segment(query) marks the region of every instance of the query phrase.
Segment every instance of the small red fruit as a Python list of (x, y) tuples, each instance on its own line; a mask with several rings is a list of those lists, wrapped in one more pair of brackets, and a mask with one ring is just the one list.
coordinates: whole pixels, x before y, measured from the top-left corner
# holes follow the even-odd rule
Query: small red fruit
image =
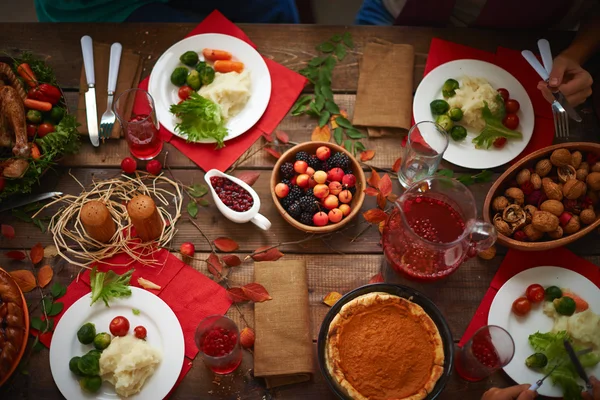
[(275, 194), (276, 194), (278, 198), (283, 198), (287, 196), (289, 192), (289, 186), (286, 184), (282, 182), (281, 182), (277, 184), (275, 188)]
[(27, 136), (30, 138), (32, 138), (36, 135), (37, 131), (37, 125), (31, 124), (27, 124), (26, 128), (27, 132)]
[(50, 133), (54, 132), (55, 128), (52, 124), (48, 123), (43, 123), (38, 126), (37, 131), (38, 137), (43, 137)]
[(333, 223), (336, 223), (342, 220), (343, 216), (344, 216), (342, 211), (338, 208), (333, 208), (335, 209), (330, 210), (328, 214), (329, 221)]
[(572, 214), (571, 214), (567, 212), (563, 212), (559, 217), (559, 221), (561, 226), (564, 227), (567, 225), (572, 217)]
[(528, 314), (530, 312), (531, 308), (531, 302), (525, 297), (519, 297), (513, 302), (512, 306), (512, 310), (516, 315), (520, 316), (524, 316)]
[(352, 199), (352, 193), (348, 190), (343, 190), (338, 196), (340, 201), (343, 203), (350, 203)]
[(128, 319), (122, 316), (117, 316), (111, 321), (109, 325), (109, 329), (112, 335), (117, 336), (124, 336), (128, 333), (130, 325)]
[(144, 340), (147, 336), (147, 331), (145, 327), (141, 326), (138, 326), (134, 328), (134, 334), (136, 338)]
[(348, 216), (350, 214), (351, 208), (348, 204), (341, 204), (339, 207), (339, 208), (342, 212), (344, 216)]
[(315, 181), (314, 176), (311, 176), (309, 179), (309, 188), (314, 188), (318, 183)]
[(336, 208), (338, 208), (339, 202), (338, 197), (332, 194), (330, 194), (324, 199), (323, 200), (323, 206), (329, 210)]
[(244, 348), (248, 349), (253, 347), (255, 340), (255, 335), (254, 331), (250, 328), (246, 327), (240, 332), (240, 345)]
[(328, 180), (330, 181), (334, 181), (341, 182), (343, 178), (344, 174), (343, 170), (340, 168), (332, 168), (328, 173)]
[(297, 176), (296, 183), (300, 188), (308, 188), (310, 184), (310, 178), (308, 174), (307, 174), (304, 173)]
[(319, 183), (324, 184), (327, 180), (327, 174), (325, 171), (319, 170), (314, 173), (313, 177), (317, 183)]
[(519, 124), (519, 117), (515, 114), (507, 114), (502, 121), (505, 127), (512, 130), (516, 130)]
[(180, 247), (180, 254), (187, 257), (193, 257), (195, 253), (195, 246), (190, 242), (184, 242)]
[(545, 296), (545, 292), (544, 287), (539, 284), (533, 284), (529, 286), (528, 286), (526, 290), (526, 296), (529, 301), (533, 303), (538, 303), (544, 300)]
[(329, 189), (330, 193), (337, 196), (337, 194), (338, 196), (343, 189), (343, 188), (342, 184), (339, 182), (334, 182), (336, 181), (329, 183)]
[(130, 174), (135, 172), (137, 168), (137, 164), (135, 160), (131, 157), (127, 157), (122, 160), (121, 165), (123, 172)]
[(308, 167), (306, 171), (306, 174), (310, 176), (308, 177), (312, 177), (314, 175), (315, 171), (312, 167)]
[(518, 112), (520, 108), (520, 104), (517, 100), (513, 99), (509, 99), (505, 101), (505, 108), (507, 113), (511, 113), (514, 114)]
[(316, 213), (313, 217), (313, 222), (315, 226), (326, 226), (329, 220), (328, 214), (322, 211)]
[(316, 154), (317, 158), (322, 161), (323, 161), (327, 160), (330, 156), (331, 154), (331, 150), (326, 146), (322, 146), (318, 148), (317, 147)]
[(499, 149), (503, 148), (505, 145), (507, 141), (507, 138), (503, 137), (498, 137), (500, 138), (495, 139), (493, 143), (493, 146)]
[(328, 186), (324, 184), (318, 184), (313, 188), (313, 192), (314, 196), (320, 199), (325, 199), (330, 193), (330, 191)]
[(516, 231), (513, 235), (513, 239), (520, 241), (524, 241), (522, 242), (528, 241), (528, 237), (525, 233), (524, 231), (520, 230), (518, 231)]
[(299, 160), (294, 163), (294, 168), (295, 172), (299, 174), (305, 174), (308, 168), (308, 164), (305, 161)]
[(342, 180), (342, 184), (348, 187), (354, 187), (356, 183), (356, 179), (355, 175), (351, 174), (347, 174), (343, 176)]
[(297, 175), (294, 175), (291, 179), (290, 181), (291, 185), (296, 185), (297, 183)]
[(180, 87), (178, 91), (178, 97), (183, 101), (187, 100), (189, 97), (194, 91), (190, 86), (185, 85), (181, 87)]
[(146, 171), (151, 174), (154, 175), (158, 175), (161, 173), (162, 169), (162, 164), (157, 160), (152, 160), (146, 164)]
[(507, 101), (509, 98), (509, 93), (507, 89), (501, 88), (497, 90), (499, 94), (500, 94), (504, 101)]

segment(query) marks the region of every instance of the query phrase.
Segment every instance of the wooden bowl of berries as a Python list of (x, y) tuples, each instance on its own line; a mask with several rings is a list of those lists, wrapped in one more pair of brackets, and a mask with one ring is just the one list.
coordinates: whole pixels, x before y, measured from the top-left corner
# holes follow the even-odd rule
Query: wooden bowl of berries
[(365, 175), (358, 161), (345, 149), (335, 144), (327, 142), (306, 142), (292, 147), (281, 156), (274, 167), (270, 183), (273, 200), (278, 211), (286, 221), (297, 229), (310, 233), (329, 233), (341, 228), (357, 215), (361, 208), (365, 197), (364, 191), (366, 183)]
[(577, 142), (550, 146), (536, 151), (523, 158), (501, 175), (492, 186), (486, 197), (483, 208), (483, 218), (494, 225), (498, 233), (497, 242), (508, 247), (526, 251), (541, 251), (563, 246), (573, 242), (591, 232), (600, 225), (600, 154), (600, 144)]

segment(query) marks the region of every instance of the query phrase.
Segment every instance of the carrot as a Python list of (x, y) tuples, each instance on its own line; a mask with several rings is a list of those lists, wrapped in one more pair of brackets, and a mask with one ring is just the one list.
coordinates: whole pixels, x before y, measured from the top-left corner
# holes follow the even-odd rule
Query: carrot
[(226, 51), (220, 50), (204, 48), (202, 53), (205, 59), (210, 61), (221, 60), (231, 60), (232, 56), (232, 54)]
[(35, 75), (30, 66), (26, 63), (21, 63), (17, 68), (17, 72), (24, 80), (29, 86), (33, 88), (37, 86), (37, 79)]
[(214, 64), (214, 68), (216, 72), (225, 73), (232, 72), (236, 72), (241, 73), (244, 68), (244, 64), (241, 62), (232, 61), (228, 60), (217, 60)]
[(36, 160), (40, 159), (41, 155), (41, 153), (38, 146), (34, 143), (31, 143), (31, 154), (32, 158)]
[(586, 310), (589, 308), (589, 304), (586, 301), (576, 294), (568, 291), (563, 291), (563, 296), (572, 298), (575, 302), (576, 306), (576, 312), (581, 312)]
[(25, 107), (31, 109), (46, 112), (51, 110), (52, 108), (52, 104), (48, 102), (31, 99), (24, 99), (24, 103)]

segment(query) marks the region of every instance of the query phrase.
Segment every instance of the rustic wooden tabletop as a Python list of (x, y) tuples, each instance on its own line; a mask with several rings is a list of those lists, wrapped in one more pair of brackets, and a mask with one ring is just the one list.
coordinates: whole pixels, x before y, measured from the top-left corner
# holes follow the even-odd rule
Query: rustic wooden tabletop
[[(489, 51), (501, 46), (517, 49), (534, 49), (539, 38), (543, 36), (550, 40), (555, 52), (569, 44), (572, 34), (562, 32), (506, 31), (388, 27), (339, 27), (290, 25), (243, 25), (243, 29), (256, 44), (260, 53), (294, 70), (299, 70), (316, 54), (315, 46), (336, 33), (351, 32), (356, 47), (334, 71), (333, 84), (336, 102), (352, 116), (358, 81), (358, 59), (368, 39), (375, 37), (398, 43), (412, 44), (416, 49), (414, 87), (421, 81), (431, 39), (437, 37)], [(55, 69), (59, 83), (65, 91), (72, 112), (76, 109), (82, 62), (79, 38), (87, 34), (100, 43), (122, 42), (123, 48), (141, 52), (145, 58), (143, 77), (149, 74), (156, 60), (166, 49), (186, 35), (195, 26), (188, 24), (5, 24), (0, 25), (0, 43), (10, 55), (26, 49), (46, 59)], [(348, 230), (323, 240), (317, 239), (297, 244), (285, 244), (280, 248), (287, 259), (305, 259), (308, 271), (311, 326), (315, 351), (318, 331), (328, 308), (321, 300), (330, 290), (344, 293), (364, 284), (381, 270), (383, 258), (379, 232), (373, 227), (360, 234), (366, 227), (360, 215)], [(266, 390), (263, 382), (252, 378), (252, 355), (246, 351), (242, 367), (232, 375), (216, 378), (199, 360), (175, 392), (172, 399), (325, 399), (334, 398), (319, 372), (307, 383)], [(446, 317), (456, 343), (464, 332), (503, 258), (504, 249), (492, 260), (470, 259), (453, 275), (439, 282), (424, 284), (406, 281), (403, 277), (391, 276), (393, 281), (410, 285), (423, 292), (436, 303)], [(112, 140), (96, 148), (84, 143), (79, 154), (65, 158), (61, 166), (44, 177), (43, 187), (77, 195), (81, 188), (68, 171), (85, 186), (93, 180), (113, 177), (119, 173), (121, 159), (129, 154), (124, 140)], [(212, 205), (201, 209), (197, 220), (207, 237), (229, 236), (240, 243), (239, 255), (244, 256), (261, 246), (301, 240), (306, 235), (286, 224), (274, 207), (263, 207), (263, 214), (272, 221), (272, 228), (266, 232), (259, 231), (252, 224), (238, 225), (222, 217)], [(53, 399), (62, 397), (53, 380), (50, 371), (47, 350), (32, 354), (22, 373), (18, 372), (0, 389), (0, 399)], [(0, 220), (15, 227), (17, 239), (0, 239), (0, 265), (9, 271), (21, 268), (18, 262), (11, 261), (3, 254), (10, 249), (28, 249), (38, 242), (45, 246), (52, 243), (52, 238), (34, 226), (14, 219), (9, 212), (0, 215)], [(502, 371), (481, 382), (468, 384), (454, 374), (439, 399), (479, 399), (487, 388), (514, 384)], [(170, 145), (166, 145), (159, 159), (167, 162), (176, 178), (187, 184), (203, 182), (203, 171)], [(272, 201), (268, 185), (274, 159), (263, 151), (258, 151), (237, 169), (258, 171), (261, 175), (254, 187), (266, 205)], [(377, 150), (370, 165), (389, 169), (400, 153), (400, 140), (396, 138), (378, 138), (364, 141), (367, 148)], [(294, 142), (308, 141), (315, 122), (307, 117), (287, 116), (278, 128), (286, 131)], [(570, 140), (598, 141), (598, 123), (590, 108), (583, 111), (584, 122), (573, 130)], [(594, 233), (568, 248), (600, 266), (600, 236)], [(207, 242), (198, 239), (197, 229), (184, 218), (178, 224), (179, 231), (173, 242), (173, 249), (186, 241), (193, 241), (200, 252), (210, 252)], [(50, 260), (57, 272), (57, 278), (67, 285), (79, 270), (58, 259)], [(252, 282), (254, 266), (249, 262), (231, 272), (231, 280), (239, 284)], [(470, 186), (480, 210), (490, 182)], [(240, 308), (248, 320), (253, 321), (253, 305), (244, 305)], [(26, 295), (29, 304), (35, 304), (39, 294), (35, 290)], [(227, 315), (241, 323), (238, 311), (233, 306)], [(364, 211), (375, 206), (374, 198), (366, 198)], [(193, 266), (207, 274), (204, 262)], [(394, 180), (394, 192), (400, 193), (400, 185)], [(462, 171), (445, 163), (444, 168)], [(262, 146), (259, 140), (252, 149)], [(496, 178), (501, 168), (495, 171)]]

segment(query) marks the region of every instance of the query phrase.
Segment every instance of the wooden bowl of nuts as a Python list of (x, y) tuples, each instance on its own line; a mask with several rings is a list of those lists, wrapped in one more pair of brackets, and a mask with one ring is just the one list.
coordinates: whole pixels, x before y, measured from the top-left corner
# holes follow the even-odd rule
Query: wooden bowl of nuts
[(484, 220), (493, 224), (498, 232), (497, 242), (508, 247), (526, 251), (541, 251), (563, 246), (573, 242), (591, 232), (600, 225), (600, 184), (600, 144), (577, 142), (551, 146), (538, 150), (523, 158), (501, 175), (492, 186), (486, 197), (483, 208)]

